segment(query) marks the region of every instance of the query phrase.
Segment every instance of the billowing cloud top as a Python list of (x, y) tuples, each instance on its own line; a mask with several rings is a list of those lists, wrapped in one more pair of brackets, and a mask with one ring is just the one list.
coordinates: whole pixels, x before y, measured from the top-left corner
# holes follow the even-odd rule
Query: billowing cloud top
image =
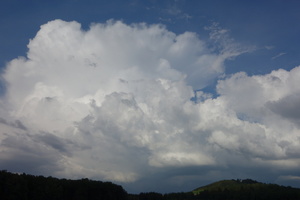
[[(199, 91), (225, 72), (223, 62), (248, 50), (239, 47), (226, 37), (226, 32), (215, 25), (211, 27), (210, 43), (200, 40), (196, 34), (188, 32), (178, 35), (167, 30), (164, 26), (140, 24), (127, 25), (119, 21), (109, 21), (104, 24), (93, 24), (88, 31), (82, 30), (79, 23), (56, 20), (43, 25), (35, 37), (29, 42), (27, 58), (17, 58), (8, 63), (2, 77), (6, 84), (6, 94), (1, 97), (0, 140), (0, 167), (15, 171), (24, 171), (70, 178), (85, 177), (124, 182), (134, 182), (163, 169), (207, 166), (215, 170), (232, 166), (241, 167), (252, 166), (264, 168), (272, 167), (278, 170), (295, 169), (300, 165), (299, 123), (300, 91), (298, 84), (300, 77), (300, 68), (296, 67), (292, 71), (278, 70), (265, 75), (249, 76), (241, 72), (219, 80), (217, 87), (218, 97)], [(215, 42), (215, 49), (210, 45)], [(284, 174), (290, 176), (296, 174)]]

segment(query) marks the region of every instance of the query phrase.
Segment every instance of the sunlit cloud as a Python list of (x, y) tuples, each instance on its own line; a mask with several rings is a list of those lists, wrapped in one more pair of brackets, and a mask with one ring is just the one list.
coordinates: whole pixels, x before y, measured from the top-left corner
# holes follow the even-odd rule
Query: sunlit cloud
[[(109, 21), (103, 24), (94, 24), (87, 30), (82, 30), (79, 23), (55, 20), (43, 25), (35, 37), (29, 42), (27, 58), (16, 58), (8, 63), (2, 76), (6, 84), (6, 93), (1, 99), (1, 114), (0, 118), (1, 136), (0, 164), (5, 168), (72, 178), (89, 177), (122, 182), (132, 182), (137, 181), (165, 168), (204, 167), (209, 174), (213, 173), (209, 168), (217, 169), (235, 165), (243, 167), (247, 165), (259, 166), (288, 167), (294, 169), (299, 165), (299, 115), (294, 111), (300, 108), (298, 81), (300, 77), (300, 67), (296, 67), (290, 71), (280, 69), (264, 75), (250, 76), (243, 72), (224, 76), (224, 61), (254, 49), (240, 46), (229, 37), (227, 31), (215, 24), (207, 29), (211, 32), (209, 41), (201, 40), (196, 33), (186, 32), (178, 35), (169, 31), (162, 25), (133, 24), (129, 25), (119, 21)], [(218, 78), (216, 98), (200, 90)]]

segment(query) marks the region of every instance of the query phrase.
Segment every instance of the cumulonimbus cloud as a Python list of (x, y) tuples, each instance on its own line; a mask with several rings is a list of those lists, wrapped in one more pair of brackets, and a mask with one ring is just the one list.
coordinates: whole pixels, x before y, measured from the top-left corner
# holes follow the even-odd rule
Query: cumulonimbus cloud
[[(194, 33), (187, 32), (179, 35), (169, 31), (162, 25), (135, 24), (127, 25), (119, 21), (109, 21), (104, 24), (92, 24), (89, 30), (82, 30), (79, 23), (56, 20), (43, 25), (38, 33), (29, 43), (27, 58), (17, 58), (8, 63), (2, 76), (6, 84), (6, 93), (1, 99), (0, 138), (1, 146), (0, 155), (1, 167), (19, 171), (25, 171), (67, 177), (91, 177), (124, 182), (134, 181), (147, 175), (147, 171), (167, 167), (206, 166), (221, 166), (247, 162), (266, 166), (270, 165), (289, 168), (299, 167), (299, 117), (294, 111), (299, 108), (299, 102), (296, 98), (300, 93), (297, 81), (300, 75), (300, 68), (296, 67), (292, 71), (278, 70), (266, 75), (256, 76), (249, 76), (244, 73), (238, 73), (219, 81), (217, 85), (218, 97), (214, 98), (210, 95), (202, 92), (193, 92), (206, 86), (214, 79), (224, 73), (224, 61), (247, 51), (233, 44), (231, 40), (222, 41), (225, 30), (212, 27), (211, 39), (217, 39), (219, 45), (217, 49), (208, 48), (207, 42), (202, 40)], [(197, 97), (197, 101), (190, 100)]]

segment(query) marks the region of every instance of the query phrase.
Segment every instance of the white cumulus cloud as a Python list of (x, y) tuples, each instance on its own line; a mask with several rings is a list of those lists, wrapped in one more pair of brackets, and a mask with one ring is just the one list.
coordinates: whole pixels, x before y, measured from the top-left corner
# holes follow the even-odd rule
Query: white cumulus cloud
[[(195, 96), (194, 90), (202, 89), (224, 72), (224, 61), (247, 51), (224, 36), (227, 32), (214, 25), (210, 39), (216, 41), (215, 48), (211, 48), (211, 43), (202, 40), (194, 33), (188, 32), (177, 35), (161, 25), (134, 24), (127, 25), (119, 21), (109, 21), (104, 24), (94, 24), (87, 30), (82, 30), (79, 23), (56, 20), (43, 25), (38, 33), (29, 43), (27, 58), (17, 58), (8, 63), (2, 77), (6, 84), (6, 93), (1, 97), (0, 140), (0, 166), (10, 170), (31, 172), (70, 178), (89, 177), (124, 182), (133, 182), (146, 177), (151, 172), (165, 168), (207, 167), (220, 168), (233, 165), (274, 166), (280, 168), (294, 168), (300, 164), (299, 133), (299, 99), (300, 91), (297, 83), (300, 75), (300, 68), (296, 67), (292, 71), (278, 70), (265, 75), (249, 76), (243, 72), (231, 75), (219, 81), (217, 85), (218, 98), (198, 90)], [(191, 101), (196, 96), (197, 100)]]

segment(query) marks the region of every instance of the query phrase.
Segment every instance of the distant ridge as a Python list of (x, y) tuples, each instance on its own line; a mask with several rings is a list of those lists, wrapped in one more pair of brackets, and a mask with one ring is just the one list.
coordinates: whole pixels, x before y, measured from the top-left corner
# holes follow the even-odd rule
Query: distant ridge
[(192, 193), (200, 199), (210, 200), (211, 199), (224, 199), (253, 200), (251, 199), (260, 200), (300, 200), (300, 188), (295, 188), (277, 185), (278, 184), (268, 184), (249, 179), (242, 180), (238, 179), (237, 180), (231, 179), (233, 180), (226, 180), (218, 181), (213, 183), (193, 190)]

